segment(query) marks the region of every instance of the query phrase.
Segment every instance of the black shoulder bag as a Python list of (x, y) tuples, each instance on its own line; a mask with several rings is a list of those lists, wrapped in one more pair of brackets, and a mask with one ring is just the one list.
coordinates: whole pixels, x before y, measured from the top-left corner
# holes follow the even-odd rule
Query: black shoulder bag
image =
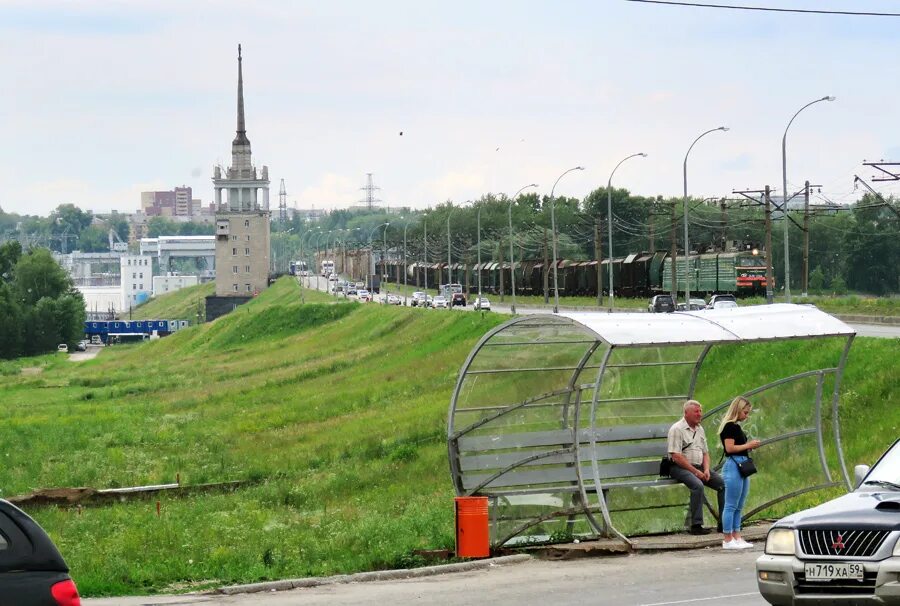
[(758, 471), (752, 458), (748, 456), (746, 460), (739, 462), (735, 461), (740, 476), (744, 478), (748, 477), (754, 474)]

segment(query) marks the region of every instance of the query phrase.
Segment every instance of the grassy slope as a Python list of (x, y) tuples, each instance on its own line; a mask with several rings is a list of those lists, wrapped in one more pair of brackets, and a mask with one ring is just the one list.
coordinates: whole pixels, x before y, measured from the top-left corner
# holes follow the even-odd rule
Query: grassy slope
[[(145, 303), (134, 308), (131, 313), (131, 318), (136, 320), (153, 319), (187, 319), (193, 323), (197, 316), (198, 305), (203, 305), (205, 297), (214, 293), (215, 285), (213, 281), (188, 287), (150, 299)], [(123, 319), (127, 319), (127, 315), (123, 315)]]
[[(75, 365), (47, 355), (28, 364), (47, 366), (38, 376), (3, 376), (5, 406), (0, 411), (0, 444), (5, 444), (5, 464), (0, 470), (2, 494), (18, 494), (39, 487), (84, 485), (102, 487), (172, 482), (177, 472), (185, 483), (243, 479), (261, 479), (259, 484), (233, 493), (161, 499), (162, 515), (157, 517), (153, 500), (75, 511), (44, 509), (32, 512), (58, 542), (85, 595), (120, 594), (374, 569), (412, 564), (411, 549), (453, 547), (452, 498), (445, 447), (447, 403), (460, 365), (478, 338), (506, 318), (496, 314), (436, 314), (421, 310), (346, 303), (332, 304), (328, 296), (303, 290), (306, 297), (327, 300), (325, 305), (300, 304), (296, 283), (284, 279), (252, 302), (220, 320), (153, 342), (107, 349), (95, 360)], [(900, 354), (900, 341), (858, 339), (844, 383), (849, 463), (872, 460), (897, 433), (897, 372), (890, 362)], [(765, 349), (710, 356), (706, 370), (712, 388), (700, 392), (704, 402), (719, 402), (784, 357), (825, 355), (822, 347), (779, 345), (774, 360)]]

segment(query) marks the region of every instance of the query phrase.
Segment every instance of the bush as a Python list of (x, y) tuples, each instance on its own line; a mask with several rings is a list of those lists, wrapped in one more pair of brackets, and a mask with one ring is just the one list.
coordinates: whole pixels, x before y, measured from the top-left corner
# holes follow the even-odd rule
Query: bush
[(809, 285), (809, 291), (816, 294), (820, 294), (824, 288), (825, 282), (825, 275), (820, 265), (813, 270), (809, 276), (808, 287)]
[(843, 295), (847, 293), (847, 286), (846, 282), (842, 276), (837, 276), (832, 280), (831, 285), (831, 289), (833, 294), (838, 295)]

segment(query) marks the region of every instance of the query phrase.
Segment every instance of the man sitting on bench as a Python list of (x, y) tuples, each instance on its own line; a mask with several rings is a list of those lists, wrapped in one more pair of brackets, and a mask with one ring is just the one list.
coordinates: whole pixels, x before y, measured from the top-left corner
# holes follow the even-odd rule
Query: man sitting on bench
[[(697, 400), (687, 400), (684, 404), (684, 417), (669, 427), (667, 451), (672, 462), (670, 469), (670, 477), (686, 485), (691, 490), (690, 503), (690, 514), (691, 520), (690, 535), (709, 535), (712, 531), (703, 527), (703, 491), (704, 485), (716, 490), (720, 521), (724, 503), (724, 483), (722, 477), (710, 468), (710, 458), (704, 429), (700, 424), (702, 417), (702, 406)], [(721, 533), (721, 521), (718, 528)]]

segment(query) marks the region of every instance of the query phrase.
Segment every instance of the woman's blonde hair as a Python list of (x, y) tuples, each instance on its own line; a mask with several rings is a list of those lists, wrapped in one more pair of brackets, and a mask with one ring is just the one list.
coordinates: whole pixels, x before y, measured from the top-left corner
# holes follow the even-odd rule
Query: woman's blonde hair
[(738, 396), (733, 399), (728, 409), (719, 426), (717, 434), (720, 434), (728, 422), (737, 422), (740, 413), (743, 408), (753, 405), (751, 403), (745, 396)]

